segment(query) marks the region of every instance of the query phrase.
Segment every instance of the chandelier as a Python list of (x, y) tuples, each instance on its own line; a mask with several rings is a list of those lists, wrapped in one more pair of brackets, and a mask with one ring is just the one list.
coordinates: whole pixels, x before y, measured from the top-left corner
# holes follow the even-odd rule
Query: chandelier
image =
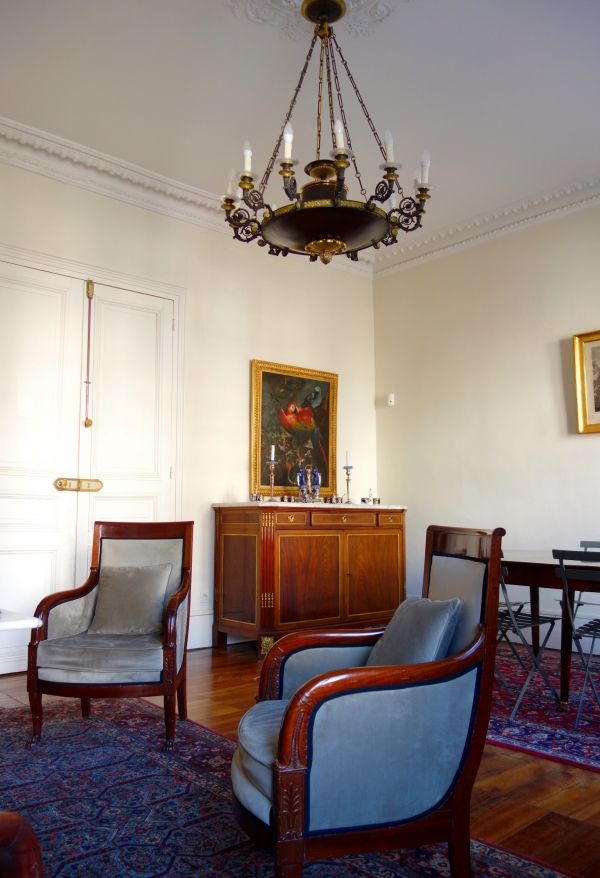
[[(311, 262), (320, 259), (325, 264), (330, 263), (334, 255), (345, 253), (350, 260), (357, 261), (359, 250), (397, 243), (398, 231), (410, 232), (419, 229), (429, 195), (428, 178), (430, 160), (428, 152), (423, 153), (420, 171), (415, 172), (415, 197), (405, 195), (398, 181), (399, 164), (394, 161), (392, 134), (386, 130), (382, 144), (330, 25), (345, 15), (345, 3), (341, 0), (304, 0), (301, 10), (304, 17), (316, 26), (301, 75), (270, 160), (257, 188), (252, 170), (252, 150), (247, 140), (243, 146), (244, 170), (238, 175), (232, 168), (222, 206), (235, 239), (248, 243), (255, 240), (272, 255), (286, 256), (291, 253), (309, 256)], [(293, 133), (291, 117), (318, 38), (321, 42), (315, 160), (306, 165), (305, 172), (311, 179), (298, 190), (294, 168), (298, 163), (292, 156)], [(367, 196), (352, 148), (339, 82), (336, 53), (348, 77), (384, 160), (379, 167), (383, 173), (373, 195)], [(283, 142), (284, 150), (279, 162), (284, 191), (291, 203), (278, 208), (264, 201), (264, 194)], [(333, 148), (326, 159), (321, 157), (321, 143), (324, 95), (326, 89)], [(363, 200), (349, 200), (345, 173), (352, 163)], [(337, 119), (335, 109), (336, 100), (339, 114)]]

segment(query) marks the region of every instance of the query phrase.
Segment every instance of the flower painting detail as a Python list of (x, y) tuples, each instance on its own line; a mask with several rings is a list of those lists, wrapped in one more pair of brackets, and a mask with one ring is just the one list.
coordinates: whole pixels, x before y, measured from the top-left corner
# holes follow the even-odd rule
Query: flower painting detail
[(325, 373), (253, 361), (253, 406), (251, 487), (253, 491), (264, 492), (269, 488), (269, 466), (267, 462), (271, 453), (271, 446), (275, 446), (275, 486), (277, 494), (296, 493), (298, 476), (301, 466), (310, 465), (317, 468), (321, 476), (322, 494), (335, 492), (335, 431), (337, 398), (337, 376), (332, 373)]

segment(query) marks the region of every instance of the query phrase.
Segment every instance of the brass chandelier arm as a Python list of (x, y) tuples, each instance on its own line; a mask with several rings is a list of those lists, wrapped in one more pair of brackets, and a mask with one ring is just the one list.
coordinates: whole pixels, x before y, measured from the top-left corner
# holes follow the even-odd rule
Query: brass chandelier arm
[(311, 42), (307, 56), (287, 114), (282, 127), (273, 152), (266, 169), (260, 184), (258, 188), (261, 195), (266, 188), (280, 148), (286, 124), (291, 120), (293, 109), (296, 104), (298, 95), (301, 89), (312, 55), (313, 51), (318, 35), (319, 34), (315, 33)]

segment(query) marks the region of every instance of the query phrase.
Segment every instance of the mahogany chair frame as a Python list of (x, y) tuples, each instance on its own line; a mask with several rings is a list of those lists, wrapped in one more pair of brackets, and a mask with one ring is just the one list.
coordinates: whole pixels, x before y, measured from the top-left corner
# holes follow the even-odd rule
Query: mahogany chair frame
[[(175, 701), (177, 697), (177, 711), (180, 720), (187, 719), (186, 671), (187, 665), (187, 640), (189, 628), (190, 604), (188, 599), (183, 660), (178, 672), (176, 661), (177, 629), (177, 613), (180, 605), (190, 593), (192, 557), (193, 521), (180, 522), (125, 523), (121, 522), (95, 522), (94, 527), (90, 575), (83, 586), (46, 596), (39, 604), (34, 615), (42, 621), (42, 626), (32, 630), (28, 651), (27, 687), (32, 715), (33, 730), (30, 747), (40, 742), (43, 720), (42, 694), (81, 698), (82, 717), (90, 716), (90, 698), (129, 698), (163, 696), (166, 732), (165, 751), (173, 750), (175, 737)], [(128, 540), (183, 539), (182, 576), (180, 587), (168, 600), (165, 607), (164, 622), (163, 667), (160, 681), (146, 683), (102, 684), (64, 683), (39, 680), (37, 670), (37, 651), (39, 643), (47, 639), (49, 612), (62, 603), (83, 597), (95, 588), (99, 580), (103, 539)]]
[(0, 877), (5, 878), (43, 878), (43, 865), (40, 845), (33, 829), (28, 821), (21, 814), (1, 810), (0, 815)]
[[(234, 795), (234, 813), (239, 824), (258, 846), (273, 854), (276, 878), (302, 878), (303, 862), (330, 857), (443, 842), (448, 842), (452, 878), (470, 878), (470, 797), (483, 752), (490, 715), (495, 661), (499, 590), (502, 528), (493, 531), (430, 526), (427, 531), (424, 571), (423, 596), (428, 597), (431, 564), (434, 554), (458, 555), (487, 561), (481, 623), (476, 639), (462, 652), (440, 661), (409, 666), (361, 667), (326, 673), (312, 679), (298, 689), (287, 707), (280, 732), (277, 759), (273, 767), (273, 801), (271, 825), (267, 826), (244, 807)], [(380, 828), (309, 836), (305, 828), (305, 794), (308, 764), (308, 745), (311, 716), (321, 701), (339, 692), (423, 682), (448, 677), (479, 665), (482, 669), (474, 726), (467, 754), (455, 784), (446, 800), (433, 812), (412, 822)], [(281, 665), (287, 655), (305, 647), (349, 645), (373, 645), (381, 635), (380, 631), (302, 632), (291, 634), (279, 640), (267, 655), (261, 671), (257, 701), (280, 698)]]

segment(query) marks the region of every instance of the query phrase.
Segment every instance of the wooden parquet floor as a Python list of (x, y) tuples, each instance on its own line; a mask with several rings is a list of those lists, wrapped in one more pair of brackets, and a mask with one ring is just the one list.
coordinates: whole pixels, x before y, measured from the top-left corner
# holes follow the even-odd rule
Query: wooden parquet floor
[[(600, 878), (600, 774), (498, 747), (487, 745), (472, 797), (472, 834), (492, 843), (498, 843), (586, 878)], [(260, 666), (254, 644), (239, 644), (222, 651), (207, 649), (191, 651), (188, 655), (188, 705), (190, 718), (222, 734), (235, 738), (240, 717), (254, 702)], [(0, 707), (14, 707), (28, 703), (25, 674), (0, 677)], [(161, 698), (151, 699), (161, 705)]]

